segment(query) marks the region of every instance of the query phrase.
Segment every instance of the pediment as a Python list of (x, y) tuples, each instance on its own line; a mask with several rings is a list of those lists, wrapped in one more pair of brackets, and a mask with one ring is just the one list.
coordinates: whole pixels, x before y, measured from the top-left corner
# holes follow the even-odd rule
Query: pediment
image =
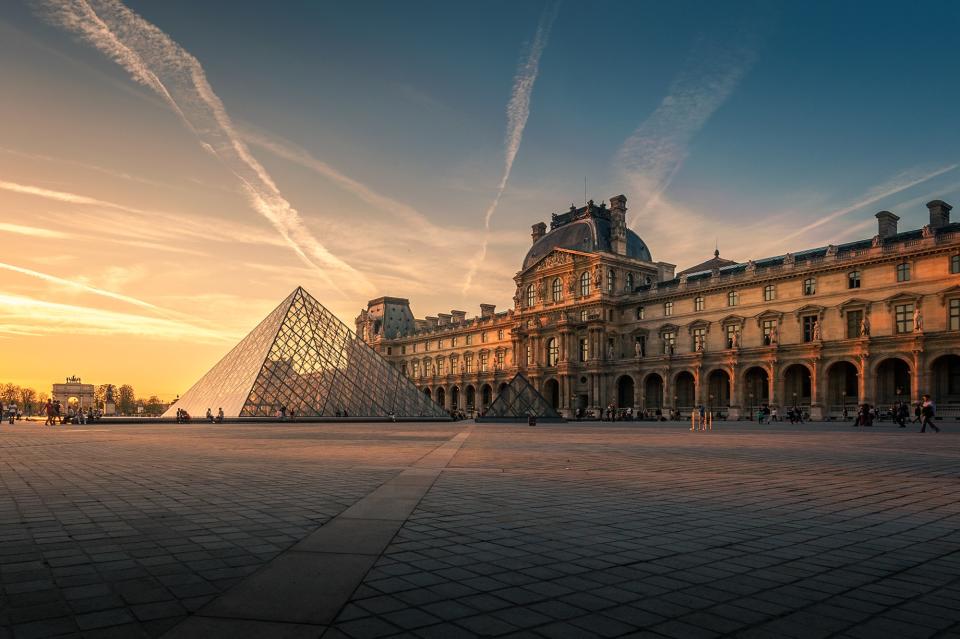
[(711, 323), (705, 320), (700, 319), (692, 322), (688, 325), (688, 332), (692, 335), (693, 330), (699, 328), (705, 329), (707, 333), (709, 333), (710, 325)]
[(937, 294), (940, 300), (941, 305), (945, 305), (947, 300), (947, 299), (960, 296), (960, 285), (954, 285), (954, 286), (946, 288), (938, 292)]
[(661, 334), (668, 332), (678, 332), (679, 326), (672, 324), (664, 324), (658, 329)]
[(847, 310), (851, 310), (864, 309), (868, 311), (870, 306), (873, 302), (870, 300), (859, 298), (852, 298), (839, 305), (838, 309), (841, 317), (843, 317)]
[(888, 311), (892, 309), (896, 304), (903, 303), (918, 303), (922, 298), (922, 296), (914, 293), (902, 292), (889, 297), (884, 300)]
[(744, 317), (736, 314), (730, 314), (723, 318), (720, 322), (722, 325), (735, 324), (743, 326), (745, 319)]
[(782, 320), (783, 313), (781, 312), (771, 310), (767, 310), (762, 312), (755, 316), (756, 321), (758, 326), (762, 326), (763, 322), (767, 320), (775, 320), (779, 324)]
[(812, 304), (807, 304), (795, 310), (794, 312), (797, 322), (799, 322), (801, 317), (807, 315), (817, 315), (818, 319), (822, 319), (823, 314), (826, 309), (824, 306)]

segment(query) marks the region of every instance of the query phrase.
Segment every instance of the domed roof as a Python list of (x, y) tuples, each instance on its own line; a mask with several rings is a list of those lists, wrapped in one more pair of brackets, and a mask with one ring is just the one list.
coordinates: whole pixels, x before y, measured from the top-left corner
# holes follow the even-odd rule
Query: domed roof
[[(580, 209), (573, 209), (567, 214), (553, 216), (552, 230), (536, 241), (530, 249), (524, 259), (522, 269), (527, 269), (555, 249), (568, 249), (586, 252), (613, 252), (611, 241), (611, 222), (607, 214), (607, 209), (595, 207), (591, 204)], [(652, 261), (651, 253), (641, 238), (634, 231), (627, 229), (627, 239), (626, 256), (645, 261)]]

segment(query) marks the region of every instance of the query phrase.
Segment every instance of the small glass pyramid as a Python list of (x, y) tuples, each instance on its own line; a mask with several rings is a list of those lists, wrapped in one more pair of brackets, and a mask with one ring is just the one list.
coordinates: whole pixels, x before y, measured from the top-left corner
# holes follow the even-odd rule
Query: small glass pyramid
[(179, 407), (194, 417), (203, 416), (209, 407), (215, 415), (221, 407), (226, 417), (276, 417), (282, 412), (299, 417), (348, 416), (356, 417), (422, 417), (448, 417), (446, 412), (358, 337), (305, 290), (299, 286), (235, 347), (164, 413), (165, 417), (174, 417)]
[(522, 373), (517, 373), (507, 386), (501, 390), (482, 417), (477, 418), (477, 421), (526, 421), (531, 415), (546, 421), (562, 421), (562, 417), (534, 387)]

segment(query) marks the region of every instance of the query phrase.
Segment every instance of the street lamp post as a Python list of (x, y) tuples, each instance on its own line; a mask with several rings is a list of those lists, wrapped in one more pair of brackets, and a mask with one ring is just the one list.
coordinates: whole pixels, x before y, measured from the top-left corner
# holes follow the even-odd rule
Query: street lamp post
[(675, 417), (679, 419), (678, 402), (678, 396), (674, 394), (674, 411)]
[(749, 393), (750, 401), (750, 415), (749, 417), (750, 421), (754, 421), (754, 394), (752, 391)]
[(844, 390), (842, 393), (842, 414), (844, 419), (846, 419), (847, 413), (846, 406), (846, 402), (847, 392)]

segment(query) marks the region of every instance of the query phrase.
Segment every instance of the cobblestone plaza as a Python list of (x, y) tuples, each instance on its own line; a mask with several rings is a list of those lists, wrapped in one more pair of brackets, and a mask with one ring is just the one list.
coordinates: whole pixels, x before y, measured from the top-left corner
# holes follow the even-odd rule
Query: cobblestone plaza
[(960, 637), (959, 437), (950, 432), (923, 435), (883, 425), (862, 432), (841, 423), (763, 426), (718, 422), (713, 432), (691, 433), (680, 423), (540, 425), (440, 424), (117, 425), (46, 429), (31, 425), (3, 426), (0, 435), (0, 579), (0, 637), (382, 637), (524, 636), (529, 637)]

